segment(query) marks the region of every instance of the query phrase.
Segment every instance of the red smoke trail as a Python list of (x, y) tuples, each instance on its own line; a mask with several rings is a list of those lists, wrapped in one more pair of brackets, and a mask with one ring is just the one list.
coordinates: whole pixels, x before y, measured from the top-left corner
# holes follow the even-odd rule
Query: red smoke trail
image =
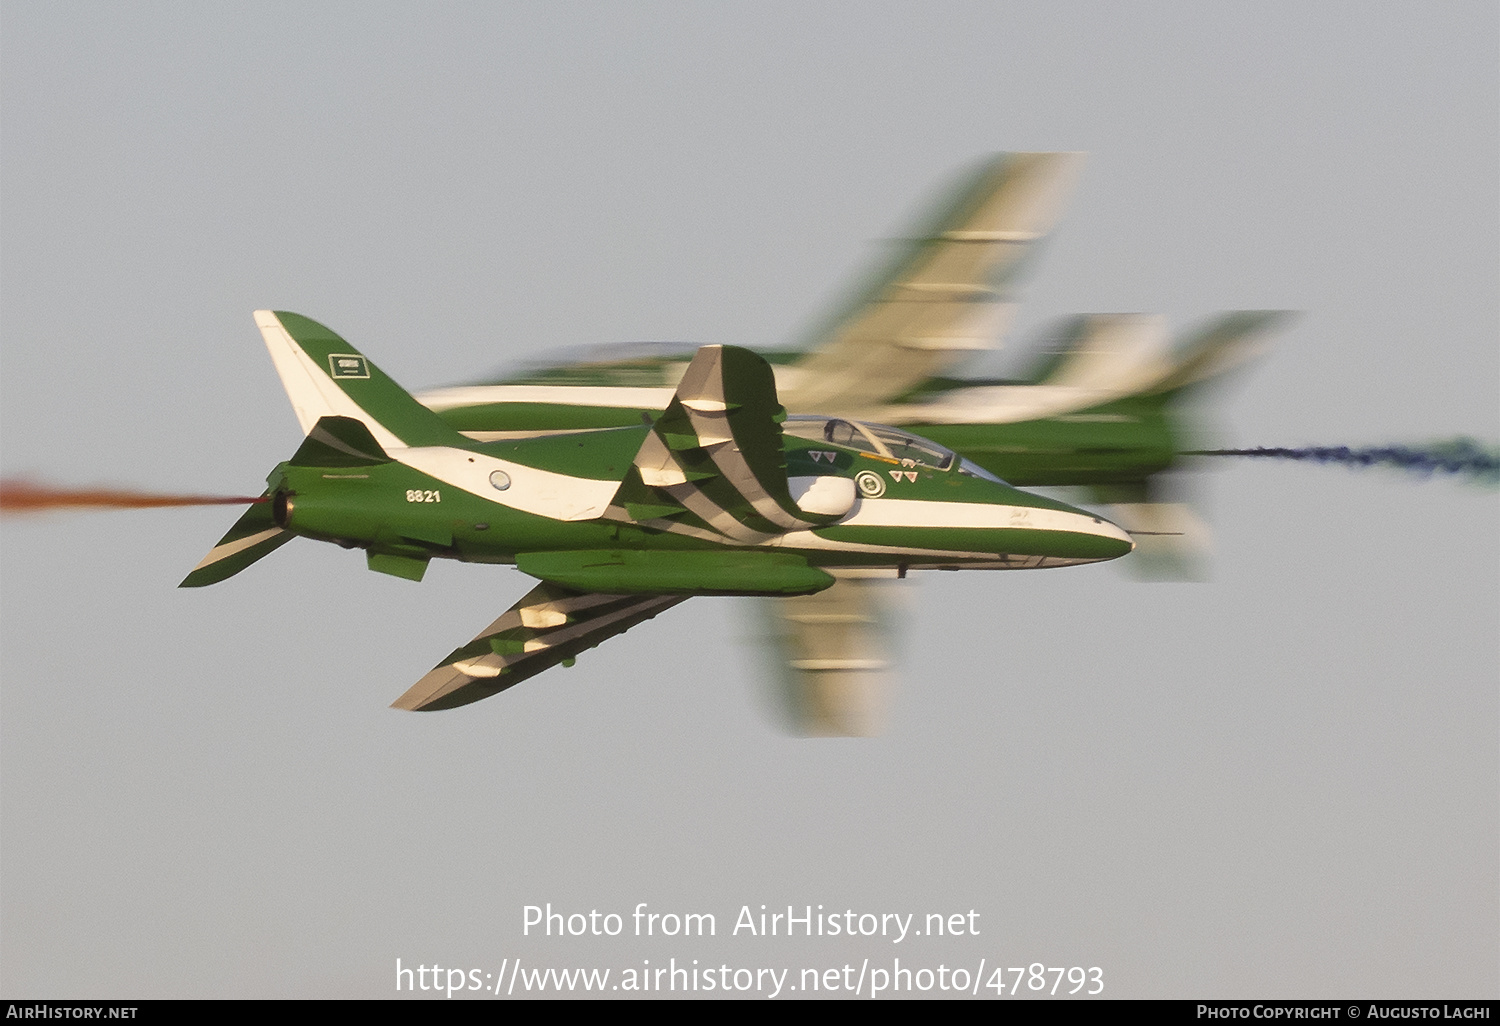
[(264, 497), (171, 495), (105, 488), (68, 489), (41, 484), (25, 479), (0, 479), (0, 514), (9, 515), (64, 509), (109, 509), (212, 505), (246, 505), (265, 501)]

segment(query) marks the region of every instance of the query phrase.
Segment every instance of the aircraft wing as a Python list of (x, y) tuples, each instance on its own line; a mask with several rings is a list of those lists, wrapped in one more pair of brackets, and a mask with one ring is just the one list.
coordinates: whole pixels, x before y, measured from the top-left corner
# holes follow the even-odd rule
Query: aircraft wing
[(938, 217), (909, 244), (867, 290), (807, 342), (810, 354), (793, 364), (781, 389), (782, 400), (791, 411), (859, 416), (900, 397), (928, 379), (937, 376), (974, 351), (990, 348), (1004, 331), (1015, 303), (1015, 287), (1032, 246), (1048, 232), (1081, 164), (1081, 153), (1015, 153), (999, 155), (985, 162), (953, 195)]
[(612, 595), (582, 592), (542, 582), (466, 645), (454, 651), (395, 701), (391, 707), (421, 712), (458, 707), (491, 696), (579, 654), (685, 600), (686, 595)]
[(704, 346), (695, 354), (665, 411), (654, 422), (604, 517), (723, 543), (758, 544), (776, 535), (833, 521), (837, 516), (811, 513), (799, 507), (791, 495), (781, 427), (785, 412), (778, 402), (772, 369), (763, 358), (747, 350), (729, 346)]
[(891, 580), (838, 574), (836, 584), (813, 595), (760, 600), (780, 662), (778, 703), (795, 731), (808, 736), (873, 736), (881, 730), (892, 679), (893, 606), (900, 586)]

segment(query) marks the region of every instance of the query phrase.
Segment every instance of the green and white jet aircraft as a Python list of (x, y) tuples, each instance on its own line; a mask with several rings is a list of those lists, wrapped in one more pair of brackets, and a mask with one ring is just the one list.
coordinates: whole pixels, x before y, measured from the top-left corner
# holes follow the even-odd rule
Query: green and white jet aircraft
[(748, 349), (705, 345), (692, 357), (662, 410), (631, 426), (488, 441), (474, 441), (412, 397), (337, 334), (297, 313), (257, 311), (257, 323), (306, 437), (294, 455), (269, 474), (267, 490), (181, 584), (194, 588), (225, 580), (298, 535), (366, 551), (369, 569), (419, 581), (432, 557), (513, 565), (542, 582), (471, 641), (452, 652), (393, 704), (411, 710), (447, 709), (496, 694), (696, 595), (815, 596), (843, 577), (902, 576), (910, 569), (1019, 569), (1073, 565), (1117, 558), (1134, 548), (1130, 534), (1095, 514), (1018, 489), (934, 442), (898, 429), (829, 416), (787, 417), (770, 364)]

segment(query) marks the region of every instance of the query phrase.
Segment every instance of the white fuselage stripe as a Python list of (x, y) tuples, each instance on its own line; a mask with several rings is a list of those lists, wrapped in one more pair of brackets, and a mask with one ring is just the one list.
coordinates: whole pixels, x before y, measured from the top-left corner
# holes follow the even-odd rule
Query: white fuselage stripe
[(860, 501), (851, 515), (838, 523), (837, 527), (904, 527), (1042, 530), (1087, 534), (1130, 542), (1129, 535), (1112, 523), (1089, 515), (1037, 507), (911, 499), (865, 498)]
[(510, 403), (548, 404), (655, 410), (664, 410), (674, 397), (674, 389), (669, 387), (506, 385), (455, 387), (424, 392), (416, 396), (417, 400), (434, 411), (463, 407)]
[[(399, 462), (439, 481), (500, 505), (556, 520), (571, 521), (594, 519), (602, 515), (620, 485), (618, 481), (573, 477), (495, 458), (476, 452), (450, 447), (412, 447), (393, 451), (389, 454)], [(494, 486), (490, 476), (496, 471), (503, 471), (509, 479), (509, 486), (502, 490)]]

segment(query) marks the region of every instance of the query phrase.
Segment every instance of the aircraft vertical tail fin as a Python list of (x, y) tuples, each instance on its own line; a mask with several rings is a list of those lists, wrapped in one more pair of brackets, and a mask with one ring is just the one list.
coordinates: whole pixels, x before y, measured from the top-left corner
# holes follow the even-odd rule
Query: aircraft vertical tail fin
[[(468, 446), (470, 442), (416, 400), (334, 332), (318, 323), (295, 313), (258, 310), (254, 316), (306, 438), (290, 462), (302, 466), (368, 466), (390, 461), (386, 450), (433, 445)], [(202, 587), (229, 578), (290, 540), (295, 535), (277, 522), (277, 497), (268, 491), (259, 503), (253, 505), (181, 583), (182, 587)]]
[(343, 417), (362, 422), (378, 445), (386, 450), (429, 445), (468, 445), (467, 440), (388, 377), (369, 360), (327, 327), (301, 315), (283, 311), (257, 310), (254, 317), (304, 433), (309, 435), (322, 417)]

